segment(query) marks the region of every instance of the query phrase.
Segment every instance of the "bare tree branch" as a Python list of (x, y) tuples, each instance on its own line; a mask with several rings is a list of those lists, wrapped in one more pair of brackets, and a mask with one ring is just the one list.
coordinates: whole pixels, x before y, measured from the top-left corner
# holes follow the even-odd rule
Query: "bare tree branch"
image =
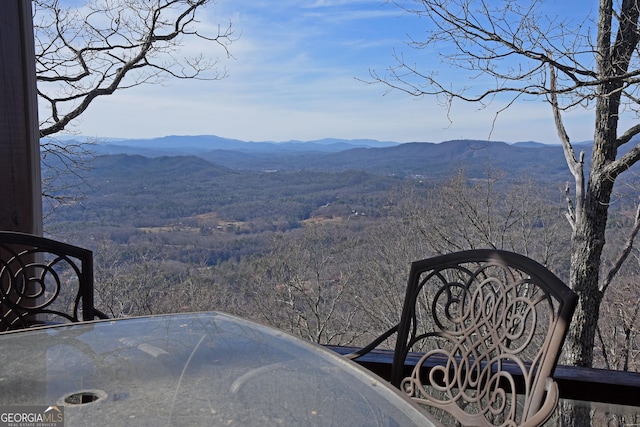
[[(581, 152), (579, 161), (576, 159), (575, 152), (569, 138), (563, 123), (561, 112), (558, 103), (557, 94), (555, 90), (557, 83), (554, 67), (549, 65), (550, 85), (550, 92), (549, 96), (557, 132), (562, 144), (565, 159), (570, 171), (574, 177), (576, 192), (576, 198), (575, 207), (569, 204), (569, 219), (572, 229), (575, 229), (576, 223), (580, 221), (583, 214), (584, 196), (584, 152)], [(570, 200), (569, 192), (567, 191), (567, 198)]]
[(633, 248), (633, 244), (637, 235), (640, 230), (640, 204), (638, 204), (634, 220), (634, 224), (622, 250), (617, 259), (614, 265), (607, 274), (600, 291), (605, 292), (610, 285), (624, 263), (627, 259)]
[[(427, 71), (417, 64), (409, 63), (402, 53), (395, 53), (396, 65), (387, 69), (386, 76), (370, 69), (371, 82), (383, 83), (391, 89), (401, 91), (417, 97), (436, 96), (448, 107), (456, 99), (488, 106), (497, 96), (511, 96), (504, 102), (508, 104), (520, 95), (547, 96), (552, 93), (559, 96), (558, 108), (563, 111), (579, 106), (590, 106), (595, 99), (594, 90), (613, 82), (620, 83), (619, 87), (612, 87), (608, 95), (624, 92), (628, 99), (638, 92), (636, 86), (640, 81), (640, 67), (625, 67), (625, 61), (616, 60), (618, 71), (615, 76), (596, 72), (593, 67), (593, 55), (602, 48), (594, 44), (588, 31), (584, 29), (591, 23), (587, 20), (574, 24), (544, 15), (539, 10), (543, 4), (541, 0), (501, 2), (499, 6), (488, 6), (485, 2), (470, 0), (420, 0), (411, 2), (420, 6), (413, 9), (402, 6), (406, 12), (427, 19), (433, 27), (423, 41), (412, 40), (407, 44), (414, 49), (432, 49), (442, 43), (453, 44), (455, 48), (437, 49), (441, 64), (469, 71), (474, 76), (490, 77), (495, 82), (491, 87), (477, 85), (454, 88), (445, 83), (433, 66)], [(633, 16), (629, 16), (621, 26), (618, 39), (614, 46), (609, 45), (615, 55), (627, 57), (634, 40), (625, 34), (631, 31)], [(558, 72), (556, 87), (551, 89), (545, 75), (550, 67)]]
[(218, 61), (198, 53), (180, 58), (176, 55), (184, 45), (186, 38), (216, 44), (225, 56), (230, 56), (228, 46), (233, 40), (232, 26), (218, 27), (212, 35), (198, 31), (198, 14), (211, 0), (93, 0), (84, 7), (75, 9), (62, 7), (57, 0), (34, 0), (34, 16), (38, 88), (41, 105), (41, 136), (53, 135), (65, 129), (99, 97), (113, 94), (115, 91), (148, 83), (158, 83), (167, 78), (216, 80), (225, 77), (226, 71), (218, 69)]
[[(572, 227), (570, 285), (580, 296), (565, 348), (567, 362), (583, 366), (591, 366), (603, 293), (610, 281), (602, 276), (601, 267), (612, 194), (618, 176), (640, 160), (640, 145), (636, 144), (621, 154), (618, 149), (640, 133), (640, 125), (630, 127), (626, 132), (618, 134), (622, 116), (636, 121), (640, 115), (640, 29), (640, 0), (599, 0), (597, 9), (585, 8), (583, 18), (559, 18), (549, 2), (541, 0), (506, 0), (498, 2), (479, 0), (416, 0), (403, 2), (400, 7), (426, 24), (422, 39), (409, 39), (408, 46), (438, 56), (439, 62), (410, 62), (401, 50), (395, 54), (396, 63), (382, 74), (372, 69), (370, 83), (381, 83), (390, 90), (399, 90), (416, 97), (431, 96), (450, 111), (455, 100), (471, 102), (483, 109), (498, 101), (497, 114), (507, 106), (513, 109), (515, 99), (542, 100), (549, 103), (566, 161), (575, 182), (575, 207), (567, 188), (568, 217)], [(591, 111), (594, 118), (594, 135), (588, 171), (582, 152), (577, 158), (563, 121), (563, 114), (577, 109)], [(634, 229), (628, 238), (632, 241), (638, 231)]]

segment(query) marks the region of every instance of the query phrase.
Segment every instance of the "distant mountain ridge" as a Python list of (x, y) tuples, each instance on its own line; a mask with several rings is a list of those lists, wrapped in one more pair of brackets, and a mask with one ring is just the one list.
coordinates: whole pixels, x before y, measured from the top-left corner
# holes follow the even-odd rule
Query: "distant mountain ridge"
[(261, 142), (244, 141), (209, 135), (196, 136), (171, 136), (149, 139), (103, 140), (92, 147), (98, 155), (128, 154), (156, 158), (166, 156), (195, 156), (222, 167), (237, 171), (246, 170), (270, 171), (279, 170), (311, 170), (335, 172), (356, 170), (383, 175), (444, 178), (461, 169), (471, 178), (485, 178), (490, 170), (503, 172), (510, 175), (545, 181), (564, 181), (570, 178), (561, 146), (544, 144), (532, 141), (526, 141), (510, 144), (505, 142), (476, 140), (455, 140), (438, 143), (426, 142), (403, 143), (365, 139), (349, 140), (330, 138), (311, 141)]
[[(485, 179), (491, 171), (515, 177), (531, 179), (546, 182), (564, 182), (572, 179), (567, 168), (562, 147), (531, 141), (511, 143), (481, 140), (454, 140), (437, 143), (429, 142), (411, 142), (405, 143), (364, 139), (353, 140), (330, 138), (308, 141), (244, 141), (211, 135), (189, 136), (173, 136), (145, 139), (99, 139), (92, 142), (91, 148), (96, 155), (136, 155), (152, 158), (178, 156), (195, 156), (222, 167), (237, 171), (279, 171), (306, 170), (336, 172), (352, 170), (399, 177), (438, 178), (448, 177), (462, 168), (470, 179)], [(590, 158), (591, 143), (573, 143), (576, 151), (584, 151), (587, 168)], [(75, 137), (82, 141), (85, 137)]]
[(266, 141), (245, 141), (221, 137), (213, 135), (189, 136), (174, 136), (146, 139), (124, 139), (99, 141), (94, 147), (99, 153), (108, 154), (139, 154), (154, 157), (162, 155), (173, 155), (196, 154), (203, 151), (222, 150), (269, 153), (282, 152), (338, 152), (354, 148), (367, 147), (379, 148), (395, 146), (401, 144), (396, 142), (367, 139), (350, 140), (330, 138), (308, 141), (300, 141), (294, 140), (282, 142)]

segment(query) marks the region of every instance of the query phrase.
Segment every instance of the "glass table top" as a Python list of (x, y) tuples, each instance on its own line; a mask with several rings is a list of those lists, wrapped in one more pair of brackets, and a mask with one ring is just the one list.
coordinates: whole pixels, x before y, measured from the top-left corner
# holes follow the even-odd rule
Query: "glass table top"
[(0, 407), (15, 405), (56, 405), (64, 407), (65, 426), (85, 426), (89, 423), (114, 426), (150, 425), (183, 426), (216, 425), (382, 426), (433, 425), (427, 415), (378, 378), (337, 354), (279, 331), (224, 314), (206, 313), (166, 315), (84, 323), (0, 334)]

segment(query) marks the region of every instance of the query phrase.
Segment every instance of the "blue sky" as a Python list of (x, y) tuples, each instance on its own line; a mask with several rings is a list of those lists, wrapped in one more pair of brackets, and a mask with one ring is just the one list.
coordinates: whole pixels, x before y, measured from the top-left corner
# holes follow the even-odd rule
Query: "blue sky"
[[(99, 100), (82, 116), (74, 131), (87, 136), (132, 138), (147, 138), (168, 135), (193, 135), (212, 134), (224, 137), (258, 141), (310, 140), (330, 137), (350, 139), (366, 138), (403, 142), (418, 141), (437, 142), (454, 139), (487, 139), (513, 142), (529, 140), (551, 143), (558, 143), (549, 106), (541, 101), (523, 101), (500, 115), (492, 132), (491, 125), (498, 103), (483, 111), (472, 104), (456, 103), (448, 119), (446, 110), (433, 98), (416, 99), (399, 92), (388, 93), (383, 85), (366, 84), (358, 79), (368, 79), (370, 68), (380, 72), (394, 64), (393, 51), (406, 53), (413, 60), (439, 67), (436, 52), (414, 51), (406, 46), (408, 35), (419, 37), (424, 30), (424, 23), (383, 0), (218, 0), (207, 8), (206, 24), (232, 23), (237, 39), (230, 47), (233, 58), (227, 59), (219, 49), (208, 47), (212, 56), (220, 56), (220, 64), (226, 68), (229, 76), (221, 81), (168, 81), (165, 86), (153, 85), (125, 90)], [(572, 140), (580, 141), (592, 138), (592, 111), (574, 111), (566, 122)], [(557, 2), (559, 7), (586, 6), (581, 0)], [(454, 71), (444, 70), (454, 81), (457, 75)], [(188, 50), (197, 50), (199, 46), (189, 45)]]

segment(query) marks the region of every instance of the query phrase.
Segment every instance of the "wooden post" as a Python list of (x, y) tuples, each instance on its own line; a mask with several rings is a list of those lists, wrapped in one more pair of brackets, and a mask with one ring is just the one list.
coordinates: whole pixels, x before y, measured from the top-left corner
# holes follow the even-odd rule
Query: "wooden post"
[(20, 231), (42, 236), (42, 202), (37, 104), (34, 43), (31, 0), (0, 0), (0, 230)]

